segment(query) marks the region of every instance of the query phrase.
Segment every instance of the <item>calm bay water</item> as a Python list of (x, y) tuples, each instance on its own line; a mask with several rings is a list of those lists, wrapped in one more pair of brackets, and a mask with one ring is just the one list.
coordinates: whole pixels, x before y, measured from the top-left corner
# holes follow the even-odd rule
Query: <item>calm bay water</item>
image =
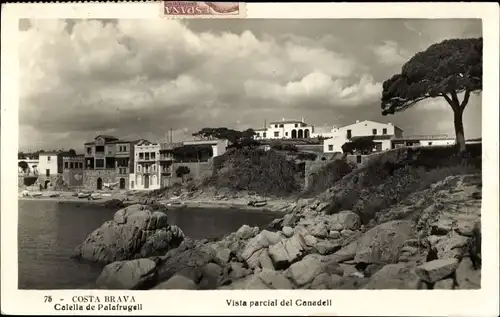
[[(81, 204), (59, 204), (49, 201), (19, 201), (18, 242), (18, 284), (20, 289), (75, 289), (84, 287), (93, 283), (102, 271), (102, 266), (80, 262), (70, 258), (76, 246), (83, 242), (87, 235), (106, 221), (112, 219), (115, 211), (96, 206)], [(170, 224), (178, 225), (186, 235), (194, 239), (211, 238), (217, 238), (234, 231), (244, 224), (263, 227), (280, 215), (254, 211), (246, 211), (227, 209), (184, 208), (166, 211)]]

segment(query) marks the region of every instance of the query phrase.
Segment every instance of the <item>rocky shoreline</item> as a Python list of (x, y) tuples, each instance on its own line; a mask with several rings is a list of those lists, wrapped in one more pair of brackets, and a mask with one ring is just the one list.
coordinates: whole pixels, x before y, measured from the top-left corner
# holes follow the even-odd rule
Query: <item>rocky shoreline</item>
[(371, 222), (363, 224), (358, 214), (348, 210), (328, 212), (333, 199), (339, 193), (332, 189), (314, 199), (302, 199), (279, 208), (288, 212), (285, 216), (274, 220), (267, 229), (245, 226), (218, 241), (194, 240), (184, 236), (180, 228), (169, 225), (166, 216), (145, 205), (134, 205), (118, 211), (113, 219), (94, 231), (77, 249), (75, 257), (107, 264), (96, 282), (97, 288), (106, 289), (404, 289), (480, 289), (480, 251), (481, 175), (461, 175), (448, 177), (425, 190), (411, 195), (411, 204), (397, 204), (381, 212)]

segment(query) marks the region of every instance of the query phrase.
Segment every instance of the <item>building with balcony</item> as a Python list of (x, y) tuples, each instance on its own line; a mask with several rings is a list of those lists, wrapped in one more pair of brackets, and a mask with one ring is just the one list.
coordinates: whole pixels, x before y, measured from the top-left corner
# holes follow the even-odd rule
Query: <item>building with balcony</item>
[(283, 117), (282, 121), (271, 122), (267, 127), (259, 129), (254, 129), (255, 133), (256, 131), (255, 139), (304, 139), (311, 138), (314, 133), (314, 126), (308, 124), (304, 122), (304, 119), (300, 120), (285, 120)]
[(161, 187), (160, 176), (160, 143), (152, 143), (146, 140), (141, 140), (134, 145), (134, 160), (135, 164), (134, 168), (134, 172), (130, 174), (130, 178), (129, 180), (131, 189), (148, 190), (158, 189)]
[(85, 151), (85, 157), (83, 177), (83, 183), (86, 188), (102, 190), (105, 184), (116, 184), (119, 189), (128, 189), (130, 183), (129, 176), (134, 173), (134, 145), (144, 140), (131, 141), (123, 140), (116, 137), (107, 135), (99, 135), (91, 142), (84, 143)]
[(389, 122), (390, 123), (381, 123), (367, 120), (361, 121), (357, 120), (356, 123), (339, 128), (334, 127), (328, 135), (329, 138), (324, 140), (323, 145), (323, 153), (329, 153), (342, 152), (342, 145), (358, 137), (372, 136), (376, 145), (374, 151), (384, 151), (392, 148), (392, 139), (401, 138), (403, 133), (403, 130)]

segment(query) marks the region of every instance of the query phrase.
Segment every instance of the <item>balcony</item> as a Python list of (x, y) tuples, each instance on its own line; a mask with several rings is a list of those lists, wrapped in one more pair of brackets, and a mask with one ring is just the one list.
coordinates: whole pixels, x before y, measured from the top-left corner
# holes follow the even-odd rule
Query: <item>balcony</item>
[(159, 160), (162, 161), (172, 161), (174, 160), (174, 156), (172, 155), (160, 155)]
[(144, 158), (139, 158), (137, 161), (137, 162), (142, 163), (149, 163), (147, 162), (154, 163), (156, 160), (156, 158), (146, 157), (142, 157)]

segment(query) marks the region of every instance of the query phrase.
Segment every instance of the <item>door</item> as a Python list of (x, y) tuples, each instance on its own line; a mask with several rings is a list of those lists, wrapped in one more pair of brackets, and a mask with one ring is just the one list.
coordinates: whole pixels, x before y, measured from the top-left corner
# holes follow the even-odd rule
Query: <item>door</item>
[(100, 190), (102, 189), (103, 182), (101, 178), (98, 178), (97, 181), (97, 189)]
[(149, 175), (144, 175), (144, 188), (147, 188), (145, 189), (149, 188)]
[(119, 184), (120, 188), (121, 189), (125, 189), (125, 180), (124, 178), (120, 178), (120, 186)]

